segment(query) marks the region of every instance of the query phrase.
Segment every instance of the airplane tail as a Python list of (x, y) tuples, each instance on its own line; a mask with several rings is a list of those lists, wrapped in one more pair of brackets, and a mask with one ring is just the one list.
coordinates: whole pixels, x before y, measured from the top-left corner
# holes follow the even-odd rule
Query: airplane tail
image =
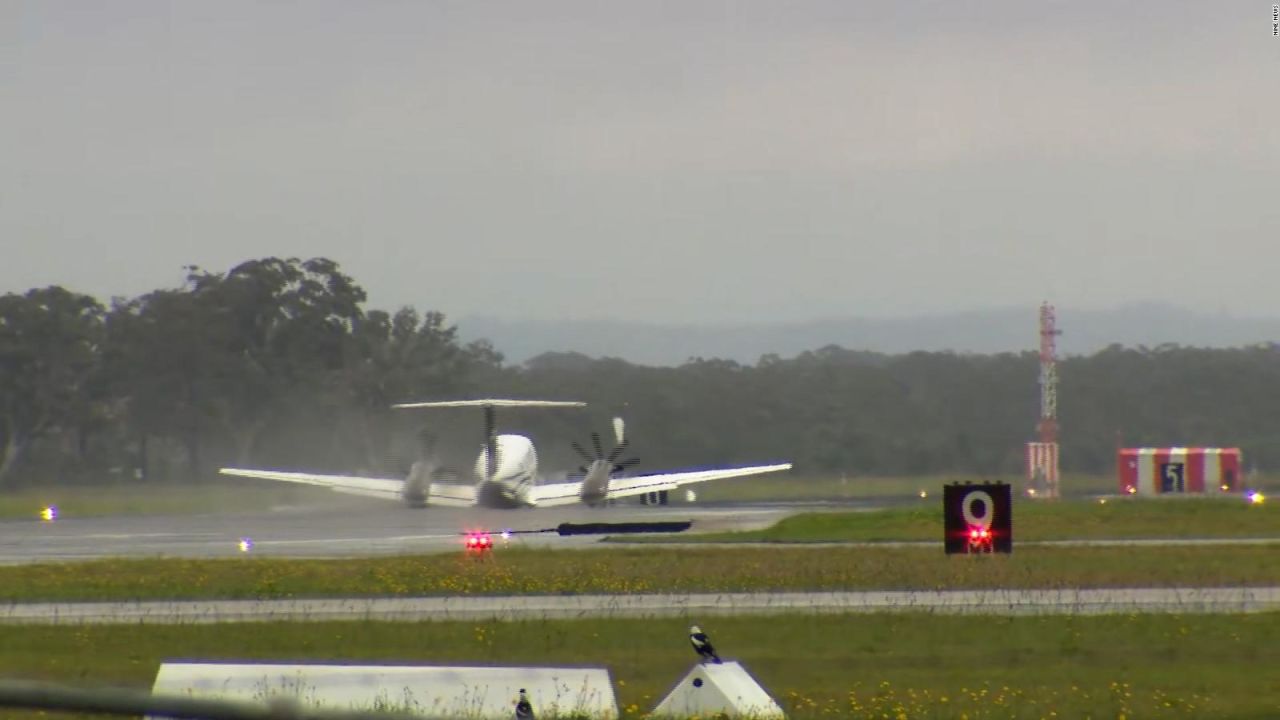
[(477, 474), (486, 481), (492, 478), (498, 464), (498, 447), (496, 441), (496, 408), (530, 407), (545, 408), (585, 407), (585, 403), (576, 401), (553, 401), (488, 398), (475, 400), (432, 401), (393, 404), (394, 409), (462, 408), (478, 407), (483, 410), (484, 416), (483, 450), (481, 457), (481, 464)]

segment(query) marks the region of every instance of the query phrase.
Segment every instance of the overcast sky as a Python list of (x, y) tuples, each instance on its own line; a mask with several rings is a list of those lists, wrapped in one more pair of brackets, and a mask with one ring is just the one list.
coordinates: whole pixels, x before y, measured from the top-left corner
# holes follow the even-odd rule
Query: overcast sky
[(1280, 315), (1280, 38), (1272, 37), (1270, 2), (829, 2), (373, 1), (187, 2), (0, 0), (0, 293), (55, 283), (105, 298), (179, 285), (187, 263), (221, 271), (246, 258), (331, 256), (369, 292), (372, 307), (411, 305), (450, 314), (700, 322), (903, 315), (1052, 301), (1083, 309), (1156, 299), (1211, 312)]

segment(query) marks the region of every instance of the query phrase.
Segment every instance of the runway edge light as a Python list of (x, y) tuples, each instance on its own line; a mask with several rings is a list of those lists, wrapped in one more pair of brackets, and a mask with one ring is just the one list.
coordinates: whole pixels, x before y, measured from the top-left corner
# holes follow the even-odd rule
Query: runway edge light
[(1011, 553), (1013, 541), (1011, 485), (1004, 483), (990, 483), (976, 484), (967, 483), (945, 485), (943, 489), (944, 539), (944, 553), (949, 554), (970, 554)]

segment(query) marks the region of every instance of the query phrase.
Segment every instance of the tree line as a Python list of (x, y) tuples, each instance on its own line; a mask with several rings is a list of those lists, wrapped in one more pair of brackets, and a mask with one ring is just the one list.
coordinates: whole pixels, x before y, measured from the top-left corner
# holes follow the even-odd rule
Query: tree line
[[(571, 473), (581, 462), (571, 443), (589, 447), (592, 431), (610, 445), (609, 417), (627, 420), (630, 453), (641, 457), (640, 469), (791, 460), (799, 476), (840, 474), (1017, 473), (1023, 465), (1023, 443), (1033, 439), (1039, 404), (1037, 353), (986, 355), (926, 352), (891, 355), (828, 346), (787, 358), (766, 354), (754, 364), (694, 357), (678, 367), (653, 367), (571, 353), (550, 353), (513, 366), (487, 341), (464, 343), (442, 313), (405, 307), (393, 312), (366, 308), (366, 292), (331, 259), (265, 258), (246, 261), (224, 272), (189, 266), (182, 286), (104, 303), (58, 285), (0, 296), (0, 484), (101, 481), (115, 477), (194, 481), (227, 464), (397, 476), (424, 453), (437, 453), (446, 464), (467, 468), (481, 445), (479, 415), (470, 411), (392, 411), (394, 402), (491, 396), (583, 400), (587, 411), (511, 411), (499, 420), (534, 437), (543, 466)], [(1118, 445), (1197, 445), (1242, 447), (1248, 467), (1280, 465), (1280, 347), (1269, 343), (1229, 349), (1117, 346), (1059, 362), (1059, 407), (1064, 471), (1110, 473)]]

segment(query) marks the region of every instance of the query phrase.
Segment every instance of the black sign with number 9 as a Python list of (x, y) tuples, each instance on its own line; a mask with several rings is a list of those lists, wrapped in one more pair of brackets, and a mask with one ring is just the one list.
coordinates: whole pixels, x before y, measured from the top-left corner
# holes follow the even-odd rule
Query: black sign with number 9
[(984, 484), (944, 485), (943, 503), (944, 507), (944, 549), (947, 554), (997, 553), (1011, 553), (1013, 544), (1011, 486), (1006, 483), (988, 483)]

